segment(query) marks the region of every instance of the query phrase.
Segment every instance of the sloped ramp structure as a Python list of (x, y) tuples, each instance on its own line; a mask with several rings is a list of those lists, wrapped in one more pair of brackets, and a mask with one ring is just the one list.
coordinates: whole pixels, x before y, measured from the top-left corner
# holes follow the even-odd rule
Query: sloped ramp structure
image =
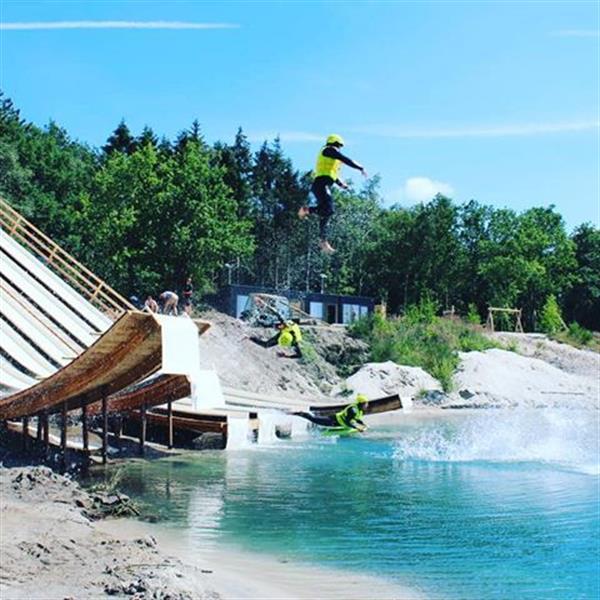
[(127, 312), (121, 316), (117, 322), (89, 348), (67, 365), (33, 386), (0, 400), (0, 419), (8, 419), (29, 416), (43, 411), (54, 412), (60, 410), (64, 402), (68, 411), (108, 396), (155, 372), (160, 368), (162, 360), (161, 349), (161, 326), (153, 315), (139, 312)]
[[(109, 413), (126, 413), (143, 407), (150, 408), (154, 406), (168, 403), (192, 395), (190, 379), (184, 375), (175, 375), (159, 374), (134, 386), (129, 387), (108, 397), (107, 409)], [(102, 409), (101, 400), (88, 405), (87, 412), (90, 417), (101, 413)]]
[[(9, 419), (29, 416), (45, 411), (51, 413), (59, 410), (72, 410), (108, 397), (157, 372), (166, 360), (163, 342), (165, 330), (176, 324), (179, 331), (182, 325), (192, 328), (196, 335), (209, 327), (209, 323), (188, 321), (183, 323), (175, 317), (156, 316), (138, 311), (128, 311), (122, 315), (116, 323), (89, 348), (67, 365), (35, 385), (0, 400), (0, 419)], [(154, 396), (167, 399), (183, 393), (189, 393), (190, 383), (184, 375), (170, 375), (166, 374), (141, 389), (114, 399), (114, 410), (131, 410), (139, 405), (159, 401)]]

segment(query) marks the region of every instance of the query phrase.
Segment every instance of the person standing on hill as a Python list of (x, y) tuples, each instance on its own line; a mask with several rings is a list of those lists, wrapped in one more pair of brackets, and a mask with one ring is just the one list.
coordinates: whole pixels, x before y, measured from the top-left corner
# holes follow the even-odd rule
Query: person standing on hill
[(311, 214), (317, 214), (319, 218), (320, 247), (323, 252), (330, 254), (336, 251), (328, 241), (328, 234), (329, 222), (335, 210), (331, 187), (334, 183), (343, 188), (348, 188), (347, 184), (338, 177), (342, 163), (360, 171), (366, 178), (368, 175), (363, 166), (349, 158), (339, 151), (345, 145), (342, 137), (336, 134), (332, 134), (327, 137), (325, 146), (319, 151), (313, 176), (311, 190), (317, 200), (317, 206), (304, 206), (299, 209), (298, 215), (302, 220)]
[(193, 287), (192, 278), (190, 275), (186, 280), (183, 290), (183, 309), (186, 314), (191, 315), (193, 306), (192, 308)]

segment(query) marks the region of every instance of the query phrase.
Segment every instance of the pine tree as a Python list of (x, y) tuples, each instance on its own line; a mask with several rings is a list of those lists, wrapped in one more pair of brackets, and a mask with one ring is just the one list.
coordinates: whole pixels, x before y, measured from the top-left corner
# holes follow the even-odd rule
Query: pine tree
[(547, 298), (540, 315), (539, 324), (541, 331), (550, 334), (554, 334), (565, 328), (565, 324), (562, 317), (561, 311), (555, 296), (551, 293)]
[(127, 154), (131, 154), (135, 149), (135, 141), (124, 119), (122, 119), (112, 134), (107, 140), (107, 142), (103, 147), (103, 153), (107, 156), (115, 152), (121, 152)]
[(134, 146), (135, 149), (144, 147), (149, 144), (155, 148), (158, 146), (158, 139), (151, 128), (149, 126), (145, 126), (143, 129), (141, 134), (135, 139)]

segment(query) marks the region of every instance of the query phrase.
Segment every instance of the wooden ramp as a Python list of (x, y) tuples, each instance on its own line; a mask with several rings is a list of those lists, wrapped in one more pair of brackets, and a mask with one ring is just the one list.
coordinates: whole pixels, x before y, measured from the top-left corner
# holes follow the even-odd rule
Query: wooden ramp
[(161, 367), (161, 326), (153, 315), (135, 311), (128, 311), (123, 314), (106, 333), (101, 336), (96, 342), (69, 364), (37, 384), (0, 400), (0, 419), (7, 419), (29, 416), (43, 411), (54, 412), (65, 408), (69, 410), (100, 400), (156, 372)]
[[(154, 406), (178, 400), (191, 395), (191, 385), (188, 377), (181, 375), (172, 375), (160, 374), (135, 386), (126, 389), (108, 397), (107, 407), (108, 413), (124, 413), (138, 409), (142, 407), (150, 408)], [(98, 401), (89, 405), (87, 409), (87, 415), (92, 416), (102, 413), (102, 402)]]

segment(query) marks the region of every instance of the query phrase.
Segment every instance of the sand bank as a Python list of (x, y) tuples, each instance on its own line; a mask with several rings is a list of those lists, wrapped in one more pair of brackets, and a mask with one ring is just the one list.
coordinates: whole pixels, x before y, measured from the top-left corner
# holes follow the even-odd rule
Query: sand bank
[(75, 482), (43, 467), (0, 468), (0, 554), (2, 566), (0, 577), (0, 597), (7, 599), (78, 599), (111, 597), (161, 600), (290, 599), (338, 598), (351, 599), (413, 599), (423, 596), (379, 579), (343, 572), (281, 563), (277, 559), (209, 548), (192, 552), (187, 542), (174, 531), (157, 525), (126, 519), (95, 521), (90, 516), (91, 496)]

